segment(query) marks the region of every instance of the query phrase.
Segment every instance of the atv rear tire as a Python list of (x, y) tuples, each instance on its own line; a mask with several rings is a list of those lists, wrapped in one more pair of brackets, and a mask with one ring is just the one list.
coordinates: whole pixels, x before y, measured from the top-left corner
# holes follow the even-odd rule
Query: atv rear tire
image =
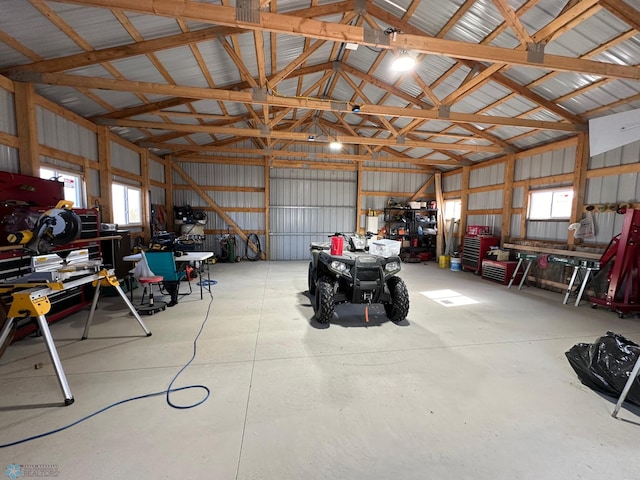
[(318, 322), (322, 324), (328, 324), (334, 315), (335, 302), (334, 291), (334, 283), (327, 277), (323, 277), (318, 280), (316, 287), (315, 300), (315, 315)]
[(316, 291), (315, 272), (313, 268), (313, 262), (309, 262), (308, 277), (308, 290), (311, 295), (315, 295)]
[(409, 296), (408, 291), (404, 282), (400, 277), (391, 277), (387, 282), (387, 287), (389, 290), (391, 298), (391, 303), (384, 304), (385, 311), (389, 319), (394, 323), (398, 323), (404, 320), (408, 314), (409, 308)]

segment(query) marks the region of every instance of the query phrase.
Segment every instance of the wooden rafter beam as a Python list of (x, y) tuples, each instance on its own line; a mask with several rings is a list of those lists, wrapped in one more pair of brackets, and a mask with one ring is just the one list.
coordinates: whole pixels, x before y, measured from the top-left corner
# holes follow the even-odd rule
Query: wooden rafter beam
[[(25, 47), (16, 42), (11, 42), (12, 38), (0, 31), (0, 39), (22, 53), (29, 58), (38, 60), (32, 63), (13, 67), (9, 71), (24, 71), (59, 72), (87, 66), (104, 62), (113, 61), (154, 52), (216, 39), (219, 35), (226, 36), (246, 32), (245, 28), (229, 27), (213, 27), (198, 30), (115, 47), (111, 47), (47, 60), (43, 60), (37, 55), (26, 55), (24, 51)], [(347, 0), (321, 6), (317, 6), (286, 13), (290, 15), (305, 18), (319, 17), (339, 13), (352, 9), (354, 0)], [(0, 73), (7, 73), (7, 71), (0, 71)]]
[[(151, 113), (168, 108), (180, 106), (194, 101), (198, 99), (183, 97), (175, 97), (149, 104), (131, 107), (114, 112), (94, 117), (95, 118), (126, 118)], [(290, 75), (291, 78), (294, 77), (302, 76), (327, 70), (332, 68), (332, 61), (310, 66), (294, 70)], [(241, 82), (219, 87), (218, 88), (222, 90), (243, 90), (249, 88), (248, 82)]]
[[(256, 97), (249, 92), (241, 92), (225, 90), (160, 84), (148, 82), (140, 82), (60, 74), (38, 73), (23, 73), (13, 79), (17, 81), (88, 88), (188, 97), (195, 99), (209, 99), (251, 104), (255, 104), (327, 111), (337, 111), (350, 112), (350, 108), (342, 103), (320, 99), (283, 97), (267, 95), (263, 98)], [(572, 132), (583, 131), (587, 128), (583, 125), (575, 125), (559, 122), (552, 122), (506, 117), (468, 114), (452, 112), (442, 117), (437, 111), (379, 105), (361, 105), (361, 113), (403, 118), (417, 118), (448, 121), (454, 123), (474, 123), (498, 125), (518, 126), (526, 128), (555, 130)]]
[[(457, 165), (454, 161), (408, 157), (397, 153), (393, 154), (364, 155), (356, 154), (290, 151), (281, 149), (277, 150), (273, 149), (269, 150), (218, 146), (181, 145), (172, 144), (145, 144), (146, 147), (165, 149), (171, 149), (177, 147), (183, 151), (174, 158), (194, 158), (215, 160), (221, 154), (236, 154), (242, 156), (235, 159), (251, 161), (259, 158), (262, 162), (264, 156), (283, 158), (295, 158), (305, 160), (336, 160), (348, 162), (384, 161), (402, 163), (414, 163), (418, 165)], [(210, 156), (213, 152), (217, 156)], [(200, 155), (205, 153), (210, 155)]]
[(620, 0), (599, 0), (599, 4), (608, 11), (632, 27), (637, 31), (640, 31), (640, 11), (632, 7), (631, 5)]
[(494, 5), (496, 6), (509, 26), (516, 35), (520, 42), (525, 45), (533, 43), (533, 39), (524, 26), (515, 12), (506, 0), (493, 0)]
[[(197, 2), (176, 2), (172, 0), (141, 0), (134, 2), (127, 0), (63, 0), (63, 2), (107, 8), (121, 8), (135, 12), (183, 19), (251, 30), (262, 30), (290, 35), (295, 35), (338, 42), (348, 42), (391, 50), (406, 49), (425, 54), (445, 55), (455, 58), (528, 67), (533, 67), (526, 51), (516, 50), (488, 45), (469, 44), (462, 42), (402, 33), (384, 38), (376, 35), (372, 36), (363, 27), (338, 24), (277, 13), (259, 12), (259, 20), (255, 23), (239, 20), (236, 16), (236, 8)], [(535, 64), (534, 68), (572, 72), (601, 76), (640, 80), (640, 68), (556, 55), (545, 54), (541, 62)]]
[[(275, 130), (265, 131), (261, 129), (219, 126), (182, 124), (127, 120), (109, 120), (102, 123), (108, 126), (115, 126), (180, 131), (193, 133), (194, 132), (213, 133), (218, 134), (252, 138), (288, 139), (308, 141), (308, 134), (303, 132), (296, 132)], [(373, 145), (396, 146), (402, 148), (415, 147), (445, 150), (502, 153), (506, 151), (501, 147), (469, 144), (436, 142), (406, 139), (401, 141), (393, 138), (385, 139), (379, 138), (363, 137), (352, 135), (341, 135), (335, 137), (342, 143), (359, 145), (365, 143)]]

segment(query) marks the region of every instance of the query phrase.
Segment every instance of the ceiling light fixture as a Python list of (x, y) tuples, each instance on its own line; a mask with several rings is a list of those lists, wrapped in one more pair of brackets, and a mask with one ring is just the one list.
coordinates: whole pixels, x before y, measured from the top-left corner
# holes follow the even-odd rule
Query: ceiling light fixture
[(398, 72), (406, 72), (410, 70), (414, 67), (416, 62), (414, 57), (409, 54), (406, 50), (402, 50), (393, 63), (392, 66), (393, 69)]
[(359, 105), (353, 105), (352, 110), (353, 113), (359, 113), (361, 109), (361, 106)]
[(336, 151), (340, 150), (342, 148), (342, 144), (336, 138), (330, 142), (329, 147), (331, 150)]

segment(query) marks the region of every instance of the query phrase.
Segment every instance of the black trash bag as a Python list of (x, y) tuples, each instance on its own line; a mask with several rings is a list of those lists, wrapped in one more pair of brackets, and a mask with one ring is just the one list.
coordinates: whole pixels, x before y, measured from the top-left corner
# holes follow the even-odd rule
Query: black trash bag
[[(640, 357), (640, 346), (621, 335), (608, 331), (605, 336), (600, 337), (593, 344), (581, 343), (575, 345), (565, 354), (570, 364), (583, 384), (596, 391), (614, 396), (619, 397), (636, 363)], [(640, 378), (636, 377), (627, 395), (626, 400), (640, 406)]]

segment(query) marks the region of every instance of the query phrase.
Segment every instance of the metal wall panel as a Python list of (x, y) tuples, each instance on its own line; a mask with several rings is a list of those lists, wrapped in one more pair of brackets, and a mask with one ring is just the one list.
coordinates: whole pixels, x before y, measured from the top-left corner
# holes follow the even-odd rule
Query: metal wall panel
[(492, 235), (499, 236), (501, 235), (502, 215), (468, 215), (466, 225), (476, 225), (489, 226)]
[(442, 177), (442, 186), (443, 192), (447, 192), (460, 191), (462, 188), (462, 173)]
[(17, 135), (17, 131), (15, 113), (15, 104), (13, 92), (0, 88), (0, 132), (6, 133), (12, 135)]
[(569, 221), (546, 221), (542, 222), (538, 221), (527, 221), (527, 239), (534, 240), (540, 240), (562, 242), (567, 242), (568, 238), (568, 231)]
[(158, 182), (165, 183), (166, 181), (165, 173), (165, 169), (164, 165), (152, 159), (149, 159), (149, 171), (150, 179)]
[(505, 162), (497, 164), (491, 165), (487, 167), (474, 169), (470, 171), (469, 184), (469, 188), (474, 188), (500, 184), (504, 184), (505, 166)]
[(468, 210), (493, 209), (500, 209), (504, 208), (504, 200), (503, 189), (495, 190), (483, 192), (471, 193), (468, 197)]
[(511, 214), (510, 226), (511, 238), (514, 239), (518, 238), (522, 238), (521, 226), (522, 214)]
[(595, 244), (604, 245), (609, 243), (613, 237), (621, 233), (624, 220), (624, 215), (620, 215), (615, 212), (609, 212), (599, 213), (597, 212), (593, 214), (595, 227), (596, 236), (593, 238), (583, 240), (584, 244)]
[(0, 144), (0, 170), (9, 172), (14, 173), (20, 173), (18, 149)]
[(561, 174), (572, 173), (575, 167), (575, 163), (576, 147), (569, 147), (563, 149), (555, 150), (532, 156), (523, 158), (516, 160), (515, 167), (514, 180), (517, 181), (544, 177)]
[(102, 196), (100, 180), (100, 174), (99, 170), (89, 169), (88, 174), (86, 176), (86, 180), (88, 184), (89, 191), (90, 191), (92, 196), (100, 197)]
[(524, 199), (525, 191), (524, 187), (516, 187), (513, 189), (512, 200), (512, 208), (522, 208), (524, 204)]
[(112, 166), (130, 173), (138, 175), (141, 175), (141, 161), (139, 153), (136, 151), (125, 147), (119, 143), (112, 141), (110, 143), (110, 158)]
[(334, 232), (353, 232), (356, 228), (356, 212), (355, 208), (357, 191), (356, 172), (303, 170), (289, 169), (272, 169), (270, 183), (270, 259), (275, 260), (297, 260), (309, 258), (309, 242), (314, 241), (326, 241), (328, 235)]
[(157, 204), (164, 205), (166, 200), (166, 189), (154, 186), (150, 186), (150, 200), (152, 204)]
[(617, 175), (598, 177), (587, 179), (585, 195), (585, 203), (595, 205), (613, 203), (633, 203), (640, 199), (640, 174), (636, 173), (629, 173), (622, 175)]
[(640, 162), (640, 140), (600, 154), (590, 158), (589, 169), (594, 169), (636, 163)]
[(98, 156), (97, 137), (94, 132), (78, 124), (60, 116), (42, 107), (36, 107), (36, 112), (38, 136), (39, 143), (51, 147), (86, 158), (92, 161), (97, 161)]
[[(198, 184), (202, 186), (233, 186), (256, 187), (260, 188), (264, 187), (264, 168), (260, 166), (226, 165), (181, 162), (180, 165), (187, 175)], [(174, 184), (183, 185), (188, 184), (182, 177), (174, 171), (172, 176)]]
[[(181, 162), (180, 165), (188, 176), (205, 189), (209, 186), (245, 187), (264, 188), (264, 168), (259, 166), (223, 165)], [(265, 196), (264, 192), (208, 191), (208, 197), (222, 208), (233, 207), (265, 209)], [(265, 230), (264, 213), (260, 212), (228, 212), (227, 214), (244, 232), (249, 233)], [(174, 206), (209, 207), (208, 203), (196, 192), (189, 188), (178, 188), (173, 191)], [(224, 220), (213, 212), (208, 212), (205, 230), (217, 230), (228, 231), (233, 234), (228, 225)], [(220, 255), (220, 235), (206, 235), (203, 247), (208, 251), (213, 251)], [(236, 235), (236, 255), (244, 256), (246, 245), (244, 241)], [(172, 177), (174, 185), (187, 185), (185, 179), (173, 170)], [(259, 236), (263, 250), (266, 244), (264, 235)]]
[(53, 166), (62, 167), (62, 169), (72, 172), (77, 172), (82, 173), (83, 169), (81, 166), (71, 163), (54, 158), (46, 156), (40, 156), (40, 160), (42, 167)]

